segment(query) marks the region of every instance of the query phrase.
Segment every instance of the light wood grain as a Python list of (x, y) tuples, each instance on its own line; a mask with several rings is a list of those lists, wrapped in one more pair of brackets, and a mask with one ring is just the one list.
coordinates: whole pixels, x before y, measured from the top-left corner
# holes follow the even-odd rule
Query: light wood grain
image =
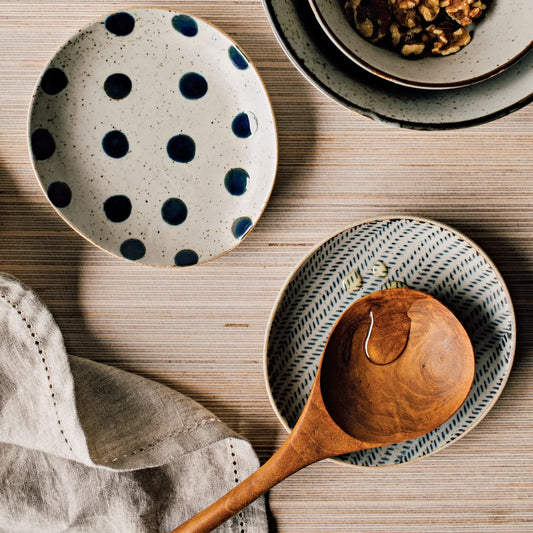
[(328, 461), (299, 472), (270, 492), (270, 508), (278, 532), (422, 532), (473, 531), (532, 532), (533, 524), (533, 246), (533, 105), (486, 125), (452, 132), (420, 132), (388, 128), (340, 107), (307, 83), (291, 64), (276, 41), (259, 0), (205, 0), (174, 2), (134, 1), (133, 5), (174, 7), (198, 15), (219, 26), (240, 44), (257, 66), (273, 102), (279, 128), (280, 162), (276, 185), (270, 203), (255, 230), (237, 249), (213, 262), (188, 270), (161, 270), (126, 264), (87, 243), (56, 216), (44, 197), (32, 173), (26, 145), (26, 110), (37, 76), (58, 47), (77, 30), (99, 16), (130, 6), (124, 2), (48, 0), (0, 0), (0, 270), (13, 274), (32, 287), (48, 305), (62, 329), (69, 353), (102, 361), (156, 379), (192, 396), (251, 441), (263, 461), (284, 441), (285, 433), (269, 405), (263, 378), (263, 337), (272, 305), (287, 276), (311, 247), (332, 233), (363, 218), (397, 213), (429, 217), (453, 226), (475, 240), (494, 260), (509, 286), (517, 315), (519, 334), (516, 360), (508, 385), (496, 406), (475, 430), (448, 449), (413, 464), (382, 470), (354, 470)]

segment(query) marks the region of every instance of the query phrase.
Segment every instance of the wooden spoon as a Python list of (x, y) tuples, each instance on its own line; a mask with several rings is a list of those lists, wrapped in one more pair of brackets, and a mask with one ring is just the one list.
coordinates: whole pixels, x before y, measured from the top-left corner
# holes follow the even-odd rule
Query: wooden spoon
[(342, 315), (335, 325), (328, 339), (309, 398), (297, 423), (284, 444), (262, 467), (206, 509), (191, 518), (172, 532), (202, 533), (210, 531), (231, 517), (289, 475), (319, 460), (361, 450), (398, 443), (421, 436), (433, 430), (453, 415), (467, 397), (473, 381), (475, 366), (472, 344), (462, 325), (448, 309), (431, 296), (411, 289), (389, 289), (370, 294), (354, 302)]

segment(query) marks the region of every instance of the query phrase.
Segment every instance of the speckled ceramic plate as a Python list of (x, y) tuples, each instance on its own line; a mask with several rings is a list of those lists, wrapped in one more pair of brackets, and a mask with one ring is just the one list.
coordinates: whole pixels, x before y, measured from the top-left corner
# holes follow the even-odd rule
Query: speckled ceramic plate
[(47, 66), (35, 90), (29, 116), (29, 139), (33, 165), (44, 191), (58, 213), (77, 231), (91, 241), (111, 253), (129, 260), (151, 265), (184, 266), (205, 262), (235, 247), (255, 225), (267, 203), (273, 186), (277, 163), (277, 138), (273, 112), (263, 84), (256, 70), (238, 46), (212, 25), (187, 14), (161, 9), (133, 9), (110, 15), (93, 23), (76, 34), (60, 49)]
[(377, 75), (398, 83), (409, 86), (430, 89), (444, 89), (464, 86), (479, 82), (500, 73), (531, 50), (533, 45), (532, 18), (527, 16), (531, 8), (530, 0), (514, 0), (510, 2), (488, 2), (486, 12), (479, 20), (475, 20), (467, 29), (473, 37), (470, 43), (457, 52), (446, 56), (430, 56), (416, 59), (404, 57), (400, 54), (368, 42), (356, 32), (343, 9), (344, 1), (334, 0), (308, 0), (321, 27), (342, 53), (363, 68)]
[(338, 458), (344, 463), (361, 466), (391, 466), (415, 460), (444, 448), (468, 432), (490, 411), (505, 386), (513, 362), (516, 340), (516, 325), (511, 299), (501, 276), (489, 258), (469, 239), (450, 228), (429, 220), (400, 217), (393, 217), (362, 222), (333, 236), (311, 251), (286, 282), (272, 311), (265, 339), (265, 377), (272, 405), (287, 431), (294, 426), (308, 397), (322, 352), (332, 327), (345, 309), (362, 296), (383, 288), (406, 286), (431, 294), (447, 306), (459, 319), (467, 331), (474, 346), (476, 370), (473, 386), (467, 399), (453, 417), (433, 431), (421, 437), (407, 442), (354, 453)]
[[(359, 67), (342, 53), (323, 32), (307, 2), (296, 0), (262, 0), (275, 33), (288, 56), (301, 73), (316, 87), (337, 102), (367, 117), (395, 126), (427, 130), (460, 128), (484, 123), (506, 115), (533, 101), (533, 53), (528, 54), (499, 75), (471, 86), (456, 89), (432, 90), (403, 87), (374, 75)], [(532, 16), (529, 11), (523, 16)]]

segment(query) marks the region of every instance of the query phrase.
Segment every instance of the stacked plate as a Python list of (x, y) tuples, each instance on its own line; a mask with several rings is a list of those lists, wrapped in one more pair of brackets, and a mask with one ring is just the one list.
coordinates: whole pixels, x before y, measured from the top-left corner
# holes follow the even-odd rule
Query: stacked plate
[(337, 0), (311, 0), (305, 3), (294, 0), (264, 0), (265, 7), (276, 35), (293, 63), (310, 82), (339, 103), (364, 115), (392, 125), (422, 129), (448, 129), (476, 125), (501, 117), (529, 103), (533, 98), (533, 54), (528, 53), (532, 47), (532, 13), (527, 1), (489, 3), (486, 14), (472, 33), (472, 41), (457, 53), (442, 57), (430, 57), (418, 60), (410, 60), (365, 41), (352, 28), (344, 11), (344, 2)]

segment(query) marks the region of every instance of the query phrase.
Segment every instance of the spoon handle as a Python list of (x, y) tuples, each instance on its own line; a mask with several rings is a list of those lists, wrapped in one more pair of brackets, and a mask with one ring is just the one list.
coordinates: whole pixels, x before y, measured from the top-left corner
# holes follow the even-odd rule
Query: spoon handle
[(240, 511), (274, 486), (295, 472), (320, 459), (320, 457), (315, 458), (303, 455), (294, 448), (290, 435), (285, 442), (269, 460), (260, 468), (215, 502), (170, 532), (173, 533), (208, 533)]
[(264, 465), (211, 505), (175, 529), (170, 533), (208, 533), (244, 508), (281, 481), (297, 471), (322, 459), (374, 446), (357, 440), (347, 434), (332, 420), (323, 403), (319, 384), (321, 372), (319, 368), (312, 391), (297, 423), (285, 442)]

